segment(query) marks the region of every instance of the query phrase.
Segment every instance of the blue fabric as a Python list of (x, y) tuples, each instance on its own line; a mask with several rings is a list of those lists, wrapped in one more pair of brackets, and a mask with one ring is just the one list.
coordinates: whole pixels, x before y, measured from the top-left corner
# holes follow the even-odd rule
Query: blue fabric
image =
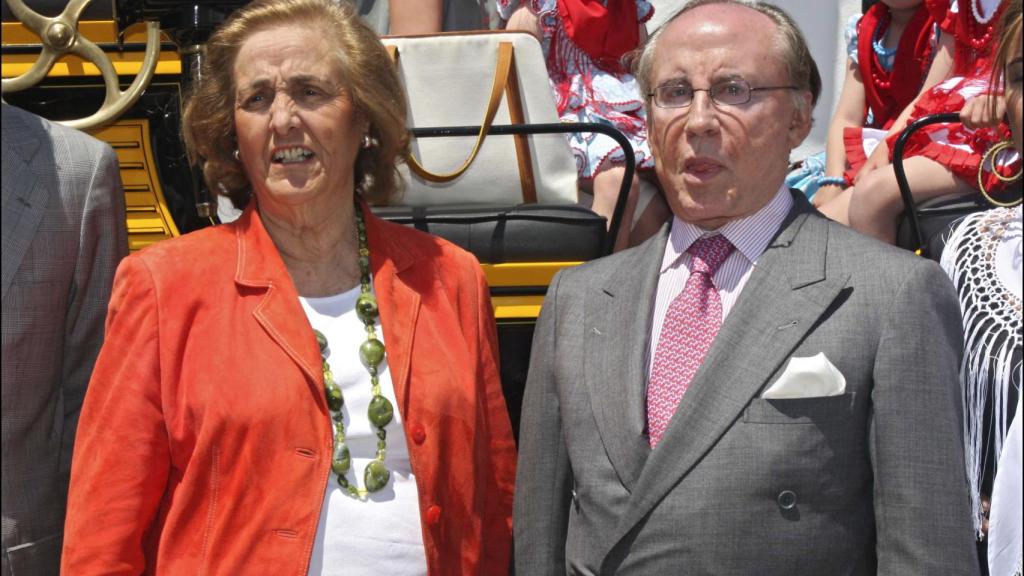
[(786, 177), (785, 182), (788, 188), (800, 190), (809, 199), (813, 198), (819, 187), (819, 179), (825, 176), (825, 160), (826, 154), (823, 150), (822, 152), (809, 156), (799, 163)]

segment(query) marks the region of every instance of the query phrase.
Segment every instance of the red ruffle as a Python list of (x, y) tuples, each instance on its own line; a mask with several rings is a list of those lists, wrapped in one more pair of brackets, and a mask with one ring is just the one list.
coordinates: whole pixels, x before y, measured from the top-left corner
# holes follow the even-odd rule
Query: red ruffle
[(868, 158), (864, 151), (863, 140), (863, 128), (859, 127), (846, 127), (843, 134), (844, 146), (848, 168), (844, 173), (844, 177), (848, 184), (853, 182), (854, 178), (861, 168), (866, 162)]
[[(956, 176), (973, 187), (977, 185), (978, 171), (982, 158), (983, 153), (971, 152), (933, 141), (925, 134), (921, 134), (923, 130), (914, 135), (920, 135), (925, 138), (913, 138), (907, 142), (904, 152), (904, 158), (915, 156), (920, 156), (928, 158), (945, 166)], [(1001, 182), (990, 170), (985, 170), (982, 179), (987, 191), (999, 191), (1010, 184), (1019, 185), (1019, 182), (1007, 183)], [(1009, 166), (1001, 166), (997, 168), (1004, 177), (1015, 174), (1020, 171), (1021, 163), (1019, 158)]]

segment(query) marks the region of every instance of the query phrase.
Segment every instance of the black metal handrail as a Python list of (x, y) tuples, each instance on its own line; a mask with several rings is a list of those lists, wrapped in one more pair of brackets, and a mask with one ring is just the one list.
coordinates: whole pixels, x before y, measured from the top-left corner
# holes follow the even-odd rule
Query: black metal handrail
[[(635, 172), (635, 159), (633, 149), (628, 139), (616, 128), (604, 124), (594, 123), (539, 123), (537, 124), (505, 125), (492, 125), (488, 131), (488, 135), (512, 135), (590, 132), (601, 133), (614, 139), (622, 148), (624, 153), (625, 171), (617, 200), (602, 251), (607, 255), (612, 252), (622, 221), (628, 195)], [(479, 134), (481, 126), (459, 126), (455, 127), (420, 127), (412, 128), (413, 136), (420, 137), (475, 136)]]
[(926, 249), (925, 240), (922, 233), (916, 204), (909, 187), (903, 165), (903, 153), (906, 143), (913, 134), (920, 129), (933, 124), (959, 122), (960, 118), (959, 113), (945, 113), (927, 116), (915, 121), (909, 125), (901, 132), (894, 145), (892, 163), (912, 236), (915, 243), (915, 248), (920, 254)]

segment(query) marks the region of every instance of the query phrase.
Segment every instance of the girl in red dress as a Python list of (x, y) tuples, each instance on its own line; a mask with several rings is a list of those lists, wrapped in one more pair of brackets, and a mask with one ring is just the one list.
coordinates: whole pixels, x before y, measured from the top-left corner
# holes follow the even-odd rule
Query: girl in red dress
[[(866, 159), (864, 147), (873, 147), (921, 92), (942, 80), (949, 70), (940, 66), (929, 76), (937, 40), (937, 29), (929, 11), (920, 0), (884, 0), (875, 4), (862, 15), (855, 15), (846, 27), (848, 53), (847, 70), (842, 92), (829, 131), (823, 177), (818, 180), (821, 185), (811, 200), (820, 207), (835, 198), (849, 185)], [(847, 154), (846, 145), (852, 148)]]
[[(927, 89), (891, 124), (885, 136), (853, 177), (853, 185), (821, 207), (823, 213), (860, 231), (891, 243), (895, 241), (896, 221), (903, 207), (891, 162), (891, 148), (902, 129), (912, 121), (935, 113), (960, 111), (968, 100), (988, 90), (995, 41), (993, 29), (1005, 2), (998, 0), (925, 0), (925, 6), (942, 31), (925, 86), (946, 69), (950, 70), (942, 81)], [(984, 154), (992, 145), (1008, 137), (1009, 131), (1004, 123), (995, 128), (970, 129), (959, 123), (934, 126), (918, 131), (904, 149), (904, 168), (914, 197), (919, 200), (950, 194), (967, 194), (976, 192), (979, 169)], [(1016, 152), (1010, 151), (996, 156), (994, 169), (1005, 175), (1015, 173), (1020, 161)], [(988, 191), (996, 190), (1004, 184), (992, 173), (993, 165), (987, 164), (982, 170), (982, 180)], [(849, 154), (852, 148), (847, 147), (848, 161), (854, 166), (858, 161)]]

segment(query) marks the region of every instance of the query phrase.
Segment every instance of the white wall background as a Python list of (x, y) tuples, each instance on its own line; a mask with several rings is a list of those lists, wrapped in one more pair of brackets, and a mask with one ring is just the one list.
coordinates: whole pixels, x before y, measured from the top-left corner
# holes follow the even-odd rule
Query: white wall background
[[(805, 36), (822, 78), (822, 93), (814, 113), (814, 127), (805, 142), (793, 152), (792, 158), (796, 160), (813, 153), (824, 150), (830, 118), (837, 102), (845, 72), (846, 53), (843, 38), (843, 28), (850, 15), (860, 12), (861, 0), (772, 0), (772, 3), (784, 9), (795, 19)], [(648, 31), (653, 32), (689, 0), (650, 0), (655, 7), (655, 14), (647, 24)]]

